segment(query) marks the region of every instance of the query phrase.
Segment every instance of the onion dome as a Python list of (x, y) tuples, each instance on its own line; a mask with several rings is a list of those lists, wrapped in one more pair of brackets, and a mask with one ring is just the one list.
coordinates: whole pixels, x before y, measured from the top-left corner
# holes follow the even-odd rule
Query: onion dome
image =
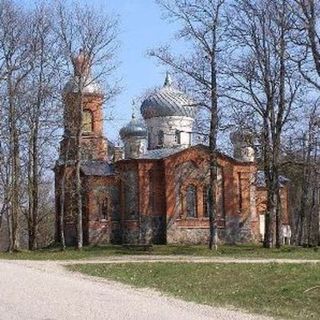
[(178, 116), (194, 118), (196, 114), (197, 108), (192, 100), (184, 93), (178, 90), (172, 85), (172, 81), (168, 72), (165, 81), (163, 87), (159, 90), (152, 94), (146, 99), (143, 102), (141, 106), (141, 113), (144, 119), (148, 119), (156, 117)]
[(120, 130), (120, 136), (122, 140), (129, 137), (146, 137), (147, 135), (147, 130), (144, 124), (141, 120), (135, 118), (135, 117), (134, 113), (132, 116), (132, 120), (124, 127)]
[(66, 84), (64, 87), (63, 91), (65, 94), (70, 93), (79, 93), (79, 87), (80, 79), (82, 78), (84, 82), (82, 93), (86, 94), (99, 95), (103, 95), (103, 91), (100, 85), (92, 78), (91, 74), (89, 56), (87, 55), (80, 48), (79, 54), (73, 57), (72, 61), (74, 69), (74, 74)]
[(235, 131), (230, 134), (230, 139), (233, 144), (239, 144), (252, 145), (253, 143), (254, 138), (252, 132), (248, 131), (250, 130), (243, 129), (243, 130), (240, 129)]

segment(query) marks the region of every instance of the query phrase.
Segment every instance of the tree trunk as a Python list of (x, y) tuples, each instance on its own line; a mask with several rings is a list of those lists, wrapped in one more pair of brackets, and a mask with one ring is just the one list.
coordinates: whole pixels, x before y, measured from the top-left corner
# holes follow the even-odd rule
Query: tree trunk
[(65, 204), (66, 180), (67, 162), (69, 158), (70, 144), (70, 139), (68, 139), (66, 152), (64, 162), (62, 168), (62, 174), (60, 186), (59, 204), (60, 208), (59, 217), (59, 237), (61, 249), (64, 250), (66, 249), (66, 245), (65, 238), (64, 228)]
[(63, 164), (62, 171), (62, 175), (60, 187), (59, 204), (60, 208), (59, 217), (59, 237), (61, 249), (64, 250), (66, 249), (65, 237), (64, 228), (65, 205), (65, 194), (66, 190), (65, 186), (66, 174), (66, 164)]
[(35, 248), (36, 240), (37, 236), (38, 218), (39, 196), (38, 198), (39, 188), (39, 183), (38, 160), (39, 162), (38, 155), (38, 121), (37, 119), (35, 126), (35, 127), (32, 144), (32, 151), (33, 149), (32, 156), (33, 159), (32, 164), (32, 223), (31, 228), (32, 238), (30, 242), (31, 248), (29, 249), (34, 250)]
[(10, 212), (11, 210), (10, 219), (10, 242), (9, 251), (11, 252), (18, 249), (17, 237), (18, 223), (19, 201), (19, 192), (20, 188), (19, 183), (19, 176), (20, 172), (19, 167), (19, 141), (17, 125), (17, 112), (14, 100), (12, 83), (11, 74), (9, 74), (7, 79), (8, 83), (8, 89), (9, 111), (9, 120), (10, 142), (11, 164), (11, 195), (12, 193)]
[(280, 248), (282, 244), (282, 236), (281, 232), (282, 230), (281, 228), (282, 224), (281, 207), (281, 202), (280, 191), (278, 190), (277, 198), (277, 202), (276, 219), (276, 248)]
[(83, 112), (83, 94), (84, 80), (81, 74), (79, 82), (79, 124), (77, 129), (76, 142), (76, 146), (77, 150), (76, 155), (76, 189), (77, 211), (77, 249), (81, 250), (83, 246), (83, 224), (82, 201), (82, 196), (81, 173), (81, 140), (82, 134)]
[(216, 32), (215, 27), (212, 32), (213, 41), (212, 42), (213, 46), (212, 50), (211, 63), (211, 109), (210, 130), (209, 135), (210, 165), (210, 179), (209, 200), (209, 204), (210, 208), (209, 213), (210, 235), (209, 240), (209, 249), (212, 250), (213, 246), (217, 249), (218, 242), (217, 217), (216, 193), (217, 187), (217, 155), (216, 151), (217, 143), (218, 119), (218, 108), (217, 85), (217, 80), (216, 57)]
[(262, 144), (263, 146), (263, 160), (264, 168), (265, 180), (267, 191), (267, 203), (265, 215), (265, 224), (264, 239), (263, 246), (266, 248), (270, 248), (272, 245), (272, 219), (273, 205), (272, 207), (273, 202), (271, 190), (272, 182), (272, 177), (270, 165), (270, 135), (269, 131), (270, 131), (268, 119), (264, 118), (263, 138)]

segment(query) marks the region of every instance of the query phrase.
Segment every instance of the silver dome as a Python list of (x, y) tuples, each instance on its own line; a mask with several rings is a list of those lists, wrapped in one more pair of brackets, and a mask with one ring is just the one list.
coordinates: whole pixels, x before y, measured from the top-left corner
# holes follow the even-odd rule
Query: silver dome
[(244, 143), (252, 146), (254, 138), (252, 132), (251, 132), (247, 129), (238, 129), (230, 134), (230, 139), (233, 145), (234, 144)]
[(143, 102), (141, 106), (141, 113), (144, 119), (148, 119), (156, 117), (177, 116), (183, 116), (193, 118), (195, 118), (197, 107), (195, 106), (193, 101), (182, 92), (176, 89), (172, 86), (172, 82), (169, 74), (167, 74), (164, 85), (161, 89), (152, 94), (146, 99)]
[(124, 127), (119, 131), (121, 139), (124, 139), (128, 137), (146, 137), (147, 135), (147, 130), (142, 120), (136, 119), (134, 115), (132, 116), (132, 120)]
[[(90, 77), (88, 77), (84, 86), (83, 91), (84, 94), (103, 95), (103, 91), (100, 85), (96, 82)], [(64, 87), (63, 91), (65, 94), (68, 93), (78, 93), (79, 91), (78, 81), (78, 76), (74, 76), (68, 81)]]

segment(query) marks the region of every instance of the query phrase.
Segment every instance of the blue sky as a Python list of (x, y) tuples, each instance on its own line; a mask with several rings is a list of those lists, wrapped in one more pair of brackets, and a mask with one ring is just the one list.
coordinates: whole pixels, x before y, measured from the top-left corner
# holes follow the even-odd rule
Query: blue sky
[[(119, 16), (120, 24), (120, 33), (119, 38), (121, 45), (118, 53), (119, 67), (116, 73), (116, 77), (121, 79), (122, 92), (111, 102), (105, 105), (105, 115), (107, 119), (112, 112), (112, 120), (105, 121), (105, 135), (114, 142), (118, 137), (118, 133), (121, 127), (130, 121), (132, 112), (132, 100), (142, 95), (146, 90), (163, 84), (167, 68), (159, 65), (155, 59), (146, 56), (147, 50), (169, 42), (173, 39), (176, 29), (174, 25), (169, 23), (161, 18), (162, 14), (161, 8), (156, 4), (155, 0), (76, 0), (81, 4), (92, 6), (99, 10), (114, 14)], [(34, 0), (18, 0), (26, 6), (34, 4)], [(184, 46), (179, 45), (180, 49)]]
[[(161, 85), (163, 83), (166, 71), (165, 67), (159, 65), (156, 60), (146, 56), (147, 49), (153, 48), (159, 45), (170, 41), (174, 35), (174, 26), (161, 18), (161, 10), (154, 0), (95, 0), (87, 1), (83, 0), (79, 3), (89, 3), (107, 11), (111, 11), (120, 16), (120, 27), (121, 31), (120, 36), (121, 46), (119, 52), (119, 60), (121, 64), (116, 74), (122, 78), (123, 91), (112, 103), (114, 106), (112, 110), (114, 117), (112, 121), (105, 121), (105, 132), (108, 138), (113, 140), (117, 137), (119, 129), (131, 118), (132, 107), (131, 103), (134, 98), (140, 96), (146, 89)], [(106, 105), (107, 114), (110, 106)]]

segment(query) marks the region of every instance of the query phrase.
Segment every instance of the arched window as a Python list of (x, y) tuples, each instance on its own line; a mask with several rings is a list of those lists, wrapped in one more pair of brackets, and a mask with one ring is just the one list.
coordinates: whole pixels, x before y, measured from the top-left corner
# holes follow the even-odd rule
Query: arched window
[(106, 220), (108, 219), (109, 215), (109, 199), (107, 198), (105, 198), (101, 200), (100, 205), (100, 218)]
[(88, 110), (84, 110), (83, 113), (83, 119), (82, 128), (83, 132), (92, 132), (93, 130), (93, 117), (92, 112)]
[(148, 131), (148, 148), (150, 151), (151, 147), (151, 131)]
[(175, 133), (175, 141), (177, 144), (181, 144), (181, 132), (178, 130), (176, 130)]
[(164, 132), (161, 130), (159, 130), (158, 135), (158, 145), (161, 146), (164, 144)]
[(158, 183), (155, 170), (153, 169), (152, 168), (149, 172), (149, 208), (151, 213), (153, 213), (157, 208), (156, 203), (157, 195), (156, 190), (157, 192), (157, 187)]
[(192, 134), (190, 131), (189, 136), (189, 144), (191, 147), (192, 143)]
[(203, 192), (203, 216), (205, 217), (209, 217), (210, 209), (210, 195), (211, 189), (209, 185), (208, 185), (204, 187)]
[(197, 188), (193, 185), (189, 185), (191, 186), (188, 186), (186, 194), (186, 211), (187, 217), (193, 217), (193, 218), (197, 217)]

